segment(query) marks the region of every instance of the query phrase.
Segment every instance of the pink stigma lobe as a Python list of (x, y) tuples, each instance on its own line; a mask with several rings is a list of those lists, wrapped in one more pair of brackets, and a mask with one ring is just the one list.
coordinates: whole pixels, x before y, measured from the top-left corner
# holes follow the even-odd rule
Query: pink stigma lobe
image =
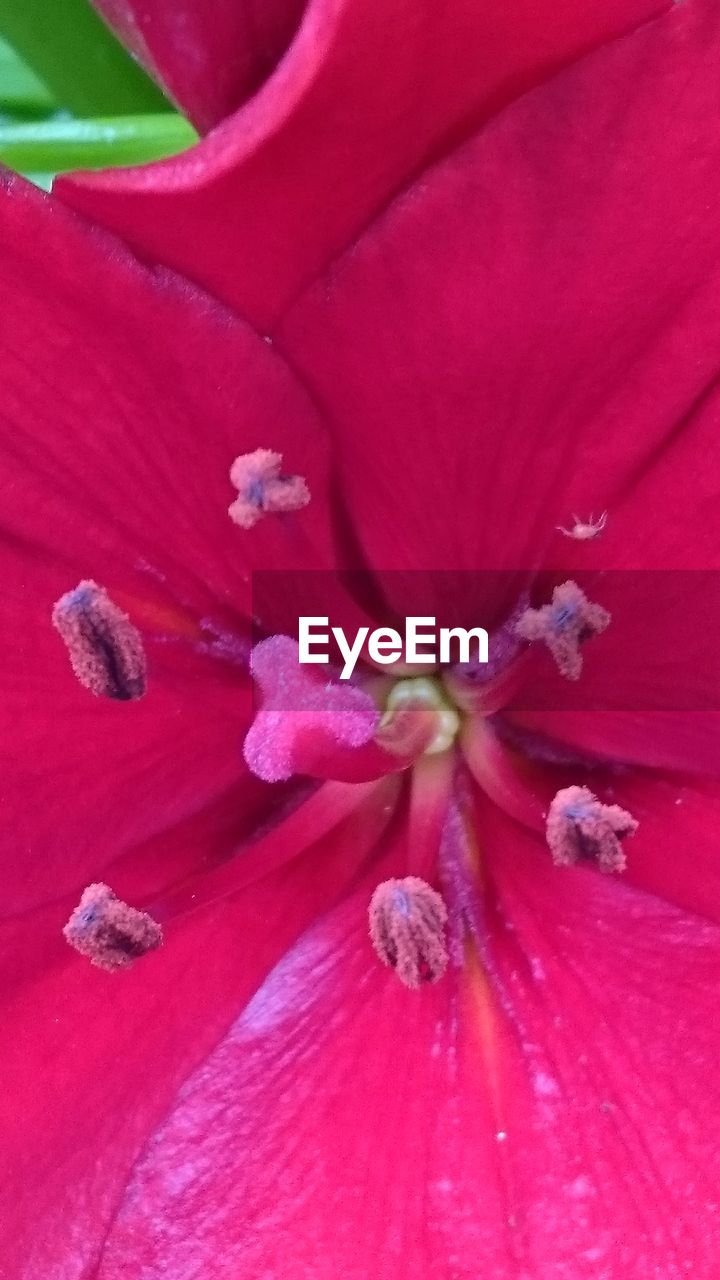
[(302, 476), (283, 476), (280, 471), (283, 455), (266, 449), (258, 449), (235, 459), (230, 470), (230, 480), (238, 491), (238, 496), (228, 509), (231, 519), (243, 529), (251, 529), (265, 514), (297, 511), (307, 506), (310, 500), (310, 493), (306, 482)]
[(516, 622), (516, 635), (529, 642), (543, 641), (547, 646), (561, 674), (567, 679), (576, 680), (580, 677), (583, 664), (580, 646), (584, 641), (604, 631), (610, 623), (611, 615), (601, 606), (588, 600), (581, 588), (574, 581), (568, 581), (554, 589), (551, 603), (539, 608), (527, 608)]
[(110, 598), (104, 588), (90, 580), (84, 580), (73, 590), (62, 596), (53, 607), (52, 621), (67, 647), (73, 670), (79, 682), (94, 695), (123, 701), (140, 699), (146, 691), (146, 661), (142, 637), (128, 617)]
[(395, 971), (401, 982), (410, 989), (417, 989), (426, 983), (438, 981), (445, 972), (448, 961), (445, 933), (447, 910), (442, 897), (423, 880), (417, 877), (410, 876), (403, 879), (391, 879), (380, 884), (373, 893), (369, 908), (369, 927), (371, 942), (380, 960)]
[(117, 897), (109, 887), (102, 883), (94, 883), (86, 888), (63, 930), (64, 936), (70, 945), (97, 967), (112, 972), (129, 967), (136, 959), (161, 945), (163, 937), (161, 926), (147, 913), (129, 906)]
[(289, 636), (276, 635), (261, 642), (253, 649), (250, 666), (252, 676), (262, 692), (263, 702), (245, 738), (243, 752), (247, 765), (255, 775), (267, 782), (283, 781), (303, 771), (303, 761), (330, 744), (353, 749), (364, 745), (373, 738), (379, 722), (379, 714), (370, 697), (357, 687), (332, 682), (324, 683), (308, 675), (299, 662), (297, 643)]
[(627, 859), (619, 840), (636, 832), (638, 822), (618, 805), (605, 805), (586, 787), (572, 786), (558, 791), (551, 804), (547, 817), (546, 830), (547, 840), (555, 866), (569, 866), (581, 861), (592, 860), (605, 872), (618, 872), (625, 869)]

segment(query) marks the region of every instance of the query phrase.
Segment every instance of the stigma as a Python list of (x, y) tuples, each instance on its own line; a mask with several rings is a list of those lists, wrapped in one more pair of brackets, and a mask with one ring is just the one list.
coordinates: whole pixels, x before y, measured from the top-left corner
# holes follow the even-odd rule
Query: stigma
[(369, 927), (372, 944), (380, 960), (395, 971), (401, 982), (410, 989), (417, 989), (429, 982), (437, 982), (447, 969), (448, 955), (445, 939), (447, 909), (441, 896), (419, 877), (410, 876), (403, 879), (391, 879), (380, 884), (373, 893), (369, 908)]
[(85, 580), (58, 600), (53, 609), (52, 620), (67, 648), (73, 670), (79, 682), (94, 695), (124, 701), (140, 699), (146, 691), (146, 658), (141, 634), (129, 618), (111, 599), (105, 589), (91, 580)]
[(69, 944), (95, 966), (111, 973), (127, 968), (138, 958), (159, 947), (163, 938), (162, 927), (147, 913), (130, 906), (117, 897), (109, 887), (102, 883), (94, 883), (87, 887), (62, 932)]
[(620, 872), (626, 868), (626, 856), (619, 840), (636, 832), (638, 822), (620, 806), (603, 804), (586, 786), (572, 786), (561, 790), (554, 797), (547, 816), (546, 829), (547, 840), (555, 865), (568, 866), (581, 861), (593, 861), (603, 872)]
[(349, 750), (360, 748), (371, 740), (378, 725), (378, 712), (371, 698), (359, 688), (330, 681), (319, 681), (306, 672), (298, 660), (298, 645), (290, 636), (276, 635), (261, 641), (252, 651), (250, 671), (262, 697), (262, 703), (245, 737), (243, 752), (248, 768), (261, 780), (270, 783), (285, 781), (302, 770), (303, 758), (307, 762), (312, 755), (313, 746), (319, 749), (332, 745)]
[(539, 608), (527, 608), (515, 623), (516, 635), (529, 642), (541, 641), (546, 644), (561, 674), (567, 679), (578, 680), (581, 674), (584, 661), (579, 647), (584, 641), (603, 632), (611, 622), (611, 614), (601, 606), (588, 600), (581, 588), (574, 581), (567, 581), (554, 589), (551, 603)]
[(228, 509), (231, 520), (243, 529), (251, 529), (265, 514), (294, 512), (307, 506), (310, 500), (310, 493), (305, 479), (298, 475), (281, 475), (282, 454), (269, 450), (260, 448), (235, 458), (230, 470), (230, 480), (238, 491), (238, 495)]

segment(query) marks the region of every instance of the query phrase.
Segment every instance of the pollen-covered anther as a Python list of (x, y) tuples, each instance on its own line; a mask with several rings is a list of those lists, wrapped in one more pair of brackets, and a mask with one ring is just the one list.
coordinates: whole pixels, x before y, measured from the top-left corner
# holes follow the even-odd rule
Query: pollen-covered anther
[(627, 859), (619, 840), (636, 832), (638, 822), (617, 804), (607, 805), (601, 802), (586, 786), (572, 786), (558, 791), (552, 802), (547, 816), (546, 829), (547, 840), (555, 865), (569, 866), (581, 861), (594, 861), (603, 872), (618, 872), (625, 869)]
[(561, 674), (568, 679), (577, 680), (581, 674), (583, 662), (580, 646), (584, 641), (603, 632), (611, 621), (611, 614), (600, 605), (589, 601), (580, 587), (574, 581), (567, 581), (554, 589), (551, 603), (542, 607), (526, 609), (517, 621), (515, 630), (518, 636), (529, 642), (541, 641), (546, 644)]
[(391, 879), (380, 884), (374, 892), (369, 907), (369, 927), (372, 944), (382, 962), (395, 970), (398, 977), (408, 988), (417, 989), (426, 983), (438, 981), (445, 972), (448, 961), (445, 933), (447, 910), (442, 897), (421, 878), (412, 876), (402, 879)]
[(146, 689), (146, 658), (141, 634), (128, 617), (111, 599), (106, 590), (91, 580), (84, 580), (57, 601), (52, 611), (52, 621), (67, 647), (73, 670), (79, 682), (94, 695), (124, 701), (142, 698)]
[(298, 475), (288, 476), (281, 474), (282, 454), (261, 448), (236, 458), (230, 470), (230, 480), (238, 490), (238, 496), (228, 509), (232, 520), (243, 529), (251, 529), (265, 514), (294, 512), (307, 506), (310, 500), (310, 491), (304, 478)]
[(161, 945), (163, 938), (162, 928), (148, 913), (130, 906), (117, 897), (109, 887), (102, 883), (93, 883), (86, 888), (63, 930), (64, 936), (70, 945), (97, 967), (112, 972), (129, 967), (135, 960)]

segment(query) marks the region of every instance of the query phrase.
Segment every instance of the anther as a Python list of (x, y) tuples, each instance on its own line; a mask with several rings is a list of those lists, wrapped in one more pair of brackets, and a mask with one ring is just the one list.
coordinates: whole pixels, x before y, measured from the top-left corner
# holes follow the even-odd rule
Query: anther
[(110, 598), (104, 589), (91, 580), (84, 580), (73, 590), (62, 596), (53, 607), (52, 621), (67, 647), (73, 670), (80, 683), (94, 695), (119, 700), (133, 700), (142, 697), (146, 689), (146, 661), (142, 637), (128, 617)]
[(229, 507), (229, 513), (233, 521), (244, 529), (251, 529), (265, 514), (297, 511), (305, 507), (310, 501), (310, 493), (305, 479), (299, 475), (287, 476), (281, 474), (282, 454), (261, 448), (236, 458), (230, 470), (230, 480), (238, 490), (238, 496)]
[(516, 634), (528, 642), (542, 641), (546, 644), (561, 674), (568, 679), (577, 680), (581, 674), (583, 661), (579, 646), (586, 640), (604, 631), (610, 623), (611, 615), (601, 606), (588, 600), (581, 588), (574, 581), (567, 581), (553, 590), (552, 603), (538, 608), (527, 608), (516, 623)]
[(547, 840), (555, 865), (568, 866), (581, 861), (594, 861), (603, 872), (618, 872), (625, 869), (627, 859), (619, 841), (637, 830), (638, 822), (620, 806), (603, 804), (586, 786), (572, 786), (558, 791), (551, 804), (547, 817), (546, 830)]
[(95, 883), (86, 888), (63, 930), (64, 936), (70, 945), (97, 967), (112, 972), (129, 967), (135, 960), (161, 945), (163, 936), (161, 927), (149, 914), (128, 905), (117, 897), (109, 887), (102, 883)]
[(447, 909), (441, 896), (422, 879), (412, 876), (402, 879), (391, 879), (380, 884), (373, 893), (369, 908), (369, 928), (372, 944), (381, 962), (394, 969), (399, 979), (409, 988), (416, 989), (426, 983), (439, 981), (447, 968), (448, 958), (445, 936)]

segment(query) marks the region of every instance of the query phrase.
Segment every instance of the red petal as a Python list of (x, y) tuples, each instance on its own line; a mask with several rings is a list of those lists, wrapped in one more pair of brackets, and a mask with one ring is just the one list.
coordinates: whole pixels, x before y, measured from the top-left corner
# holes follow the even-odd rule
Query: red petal
[(628, 864), (624, 878), (656, 895), (685, 909), (720, 923), (720, 858), (718, 854), (717, 832), (720, 821), (720, 785), (716, 782), (697, 784), (681, 777), (649, 777), (645, 774), (617, 778), (614, 787), (603, 792), (603, 798), (615, 799), (629, 810), (638, 823), (637, 833), (625, 842)]
[(713, 1280), (720, 1243), (716, 1191), (720, 1090), (717, 1080), (716, 988), (719, 932), (617, 882), (591, 873), (554, 870), (502, 822), (491, 828), (490, 877), (499, 884), (482, 949), (487, 970), (471, 950), (466, 969), (419, 993), (408, 992), (376, 963), (364, 927), (367, 886), (308, 934), (277, 968), (227, 1036), (189, 1080), (139, 1162), (102, 1254), (101, 1280), (139, 1273), (148, 1278), (210, 1270), (216, 1280), (275, 1275), (327, 1278), (491, 1275), (499, 1280), (568, 1280), (604, 1276), (678, 1280), (687, 1273)]
[[(582, 646), (583, 670), (578, 682), (564, 680), (547, 651), (538, 655), (534, 677), (513, 693), (508, 711), (514, 722), (592, 755), (649, 766), (717, 775), (720, 770), (720, 664), (717, 637), (720, 630), (720, 578), (716, 570), (698, 571), (706, 561), (705, 547), (685, 525), (665, 544), (669, 566), (664, 570), (581, 573), (576, 575), (589, 597), (608, 609), (612, 618), (606, 632)], [(631, 523), (635, 558), (641, 556), (639, 536), (644, 505), (639, 494), (635, 503), (628, 501), (625, 516), (617, 514), (617, 524)], [(674, 551), (688, 558), (694, 555), (696, 568), (689, 570), (672, 569)], [(707, 446), (695, 439), (698, 456), (706, 459), (705, 472), (713, 475), (714, 467), (707, 464)], [(600, 546), (596, 551), (588, 548), (587, 558), (597, 563), (607, 550)], [(684, 469), (674, 479), (679, 491), (688, 479)], [(538, 600), (549, 598), (551, 586), (541, 586)], [(652, 523), (652, 507), (645, 517)], [(617, 543), (606, 554), (614, 555)]]
[[(656, 517), (692, 538), (685, 563), (716, 565), (708, 533), (720, 516), (714, 461), (717, 415), (704, 398), (717, 375), (720, 320), (716, 304), (720, 223), (712, 212), (715, 202), (720, 139), (714, 123), (720, 109), (716, 64), (720, 50), (720, 16), (715, 2), (686, 3), (632, 35), (591, 55), (512, 106), (472, 142), (400, 198), (324, 279), (305, 293), (282, 325), (279, 342), (304, 373), (334, 426), (341, 482), (370, 563), (387, 568), (537, 567), (553, 545), (563, 552), (568, 541), (554, 529), (573, 513), (608, 512), (608, 543), (601, 534), (591, 564), (610, 546), (609, 532), (629, 546), (648, 510), (650, 496), (662, 502)], [(663, 466), (664, 485), (655, 487), (648, 481), (655, 466)], [(702, 465), (701, 511), (695, 480)]]
[(168, 94), (200, 129), (207, 129), (229, 114), (254, 92), (278, 62), (297, 27), (305, 0), (223, 0), (210, 6), (199, 0), (174, 0), (171, 7), (159, 0), (93, 0), (95, 5), (138, 60), (161, 83)]
[(351, 241), (394, 191), (450, 141), (568, 58), (666, 8), (668, 0), (605, 0), (579, 5), (576, 0), (518, 0), (508, 9), (486, 0), (390, 0), (310, 0), (299, 33), (277, 71), (253, 101), (202, 144), (179, 158), (142, 168), (61, 180), (56, 188), (69, 204), (124, 235), (144, 256), (175, 267), (264, 326), (269, 326), (299, 289)]
[[(276, 960), (310, 922), (330, 906), (357, 873), (393, 810), (385, 803), (379, 812), (357, 811), (340, 828), (243, 895), (167, 927), (165, 946), (122, 975), (101, 974), (71, 953), (59, 933), (67, 911), (60, 906), (3, 929), (3, 1019), (5, 1042), (0, 1120), (3, 1134), (2, 1265), (18, 1280), (37, 1280), (61, 1272), (69, 1280), (80, 1280), (92, 1274), (130, 1172), (148, 1133), (161, 1121), (187, 1074), (202, 1062)], [(43, 966), (30, 982), (22, 968), (11, 990), (7, 975), (14, 972), (15, 945), (27, 950), (32, 941)]]
[[(326, 493), (326, 446), (317, 418), (279, 360), (255, 334), (182, 284), (144, 271), (109, 238), (88, 232), (78, 220), (22, 182), (10, 180), (0, 194), (0, 278), (5, 308), (13, 323), (3, 327), (0, 381), (0, 495), (3, 663), (0, 727), (5, 745), (2, 766), (3, 905), (8, 911), (76, 886), (123, 850), (195, 812), (245, 774), (240, 748), (250, 713), (246, 672), (250, 563), (256, 554), (262, 563), (307, 567), (316, 549), (320, 564), (333, 558)], [(121, 705), (94, 698), (74, 680), (63, 644), (51, 626), (52, 605), (62, 593), (89, 576), (102, 584), (143, 630), (148, 648), (150, 690), (143, 701)], [(265, 522), (245, 539), (226, 514), (233, 495), (227, 472), (237, 452), (260, 441), (282, 448), (309, 478), (314, 497), (297, 531)]]
[[(716, 776), (720, 765), (720, 714), (716, 711), (682, 711), (606, 710), (601, 707), (579, 711), (557, 710), (513, 713), (510, 718), (513, 725), (575, 752), (581, 757), (640, 765), (645, 767)], [(686, 673), (681, 669), (677, 675), (681, 681)]]
[(537, 833), (538, 846), (549, 859), (544, 823), (552, 800), (559, 790), (580, 783), (587, 785), (606, 805), (620, 804), (638, 823), (637, 832), (626, 839), (627, 869), (621, 877), (682, 908), (720, 922), (720, 864), (716, 834), (720, 817), (720, 784), (714, 779), (701, 779), (677, 773), (647, 772), (612, 763), (589, 770), (580, 757), (574, 765), (553, 743), (549, 752), (530, 765), (532, 741), (519, 754), (507, 748), (483, 720), (467, 721), (461, 739), (466, 762), (485, 797), (526, 829)]

